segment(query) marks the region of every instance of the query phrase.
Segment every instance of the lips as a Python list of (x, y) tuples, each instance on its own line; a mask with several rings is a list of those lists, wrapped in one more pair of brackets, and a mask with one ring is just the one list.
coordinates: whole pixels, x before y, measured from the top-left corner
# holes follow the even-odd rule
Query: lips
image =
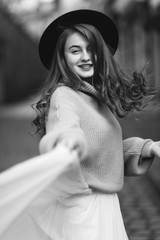
[(86, 71), (91, 69), (93, 65), (91, 64), (82, 64), (84, 65), (79, 65), (80, 68), (84, 70), (86, 70)]

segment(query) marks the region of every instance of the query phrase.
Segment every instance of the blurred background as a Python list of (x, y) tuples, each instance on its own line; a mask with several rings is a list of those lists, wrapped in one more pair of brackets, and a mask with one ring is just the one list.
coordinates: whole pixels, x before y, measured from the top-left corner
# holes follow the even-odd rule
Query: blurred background
[[(147, 66), (147, 74), (151, 82), (155, 84), (158, 93), (157, 96), (160, 100), (160, 16), (160, 0), (66, 0), (1, 0), (0, 3), (0, 134), (1, 138), (0, 151), (0, 172), (16, 163), (38, 154), (38, 140), (36, 136), (32, 134), (35, 130), (31, 123), (35, 116), (35, 113), (31, 106), (38, 98), (39, 92), (47, 73), (39, 60), (37, 48), (40, 36), (48, 24), (55, 18), (65, 12), (76, 9), (85, 8), (93, 9), (101, 11), (110, 15), (117, 25), (120, 35), (120, 42), (116, 57), (123, 67), (130, 71), (140, 70)], [(160, 111), (153, 108), (151, 111), (142, 116), (137, 120), (132, 116), (120, 121), (124, 134), (124, 138), (131, 136), (138, 136), (155, 140), (160, 140)], [(150, 172), (153, 179), (160, 184), (160, 163), (156, 160)]]
[[(38, 154), (38, 143), (39, 139), (33, 134), (35, 130), (32, 122), (36, 115), (31, 105), (36, 102), (39, 96), (40, 89), (47, 74), (38, 57), (38, 45), (39, 39), (43, 31), (50, 22), (61, 14), (71, 10), (83, 8), (95, 9), (108, 14), (115, 22), (119, 30), (120, 38), (119, 48), (116, 54), (117, 59), (125, 69), (131, 72), (135, 70), (141, 70), (146, 66), (146, 73), (152, 84), (156, 85), (158, 103), (160, 99), (160, 0), (0, 0), (0, 139), (0, 171), (3, 171), (17, 163), (25, 160)], [(120, 121), (123, 130), (124, 138), (132, 136), (137, 136), (145, 138), (151, 138), (156, 141), (160, 140), (160, 111), (153, 108), (150, 111), (138, 117), (138, 121), (133, 115)], [(156, 189), (160, 192), (160, 160), (156, 159), (147, 175), (147, 179), (150, 179)], [(126, 196), (126, 192), (131, 191), (130, 194), (140, 194), (141, 190), (135, 189), (137, 182), (133, 181), (122, 193), (122, 198)], [(145, 178), (144, 191), (148, 190), (148, 182)], [(160, 223), (158, 227), (160, 237)], [(152, 238), (144, 238), (147, 240)], [(158, 221), (160, 222), (160, 216)]]

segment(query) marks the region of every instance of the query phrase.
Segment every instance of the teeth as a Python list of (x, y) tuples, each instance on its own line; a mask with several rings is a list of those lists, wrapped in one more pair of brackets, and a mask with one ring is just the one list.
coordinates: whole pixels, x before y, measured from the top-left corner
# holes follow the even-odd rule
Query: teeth
[(92, 68), (91, 67), (91, 65), (82, 65), (79, 67), (86, 69)]

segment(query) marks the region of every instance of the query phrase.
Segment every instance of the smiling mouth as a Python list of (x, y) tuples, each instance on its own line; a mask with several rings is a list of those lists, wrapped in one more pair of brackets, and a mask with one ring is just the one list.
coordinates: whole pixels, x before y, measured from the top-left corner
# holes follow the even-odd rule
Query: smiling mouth
[(90, 70), (93, 66), (92, 64), (82, 64), (84, 65), (80, 65), (79, 67), (84, 70), (86, 71)]

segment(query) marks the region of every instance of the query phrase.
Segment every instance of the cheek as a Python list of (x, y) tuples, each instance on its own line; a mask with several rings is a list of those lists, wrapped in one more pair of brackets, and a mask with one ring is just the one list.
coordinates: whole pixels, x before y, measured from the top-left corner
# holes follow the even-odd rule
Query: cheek
[(73, 56), (71, 57), (72, 56), (68, 57), (67, 56), (66, 61), (68, 65), (68, 66), (73, 67), (77, 64), (78, 60), (79, 60), (77, 56)]

